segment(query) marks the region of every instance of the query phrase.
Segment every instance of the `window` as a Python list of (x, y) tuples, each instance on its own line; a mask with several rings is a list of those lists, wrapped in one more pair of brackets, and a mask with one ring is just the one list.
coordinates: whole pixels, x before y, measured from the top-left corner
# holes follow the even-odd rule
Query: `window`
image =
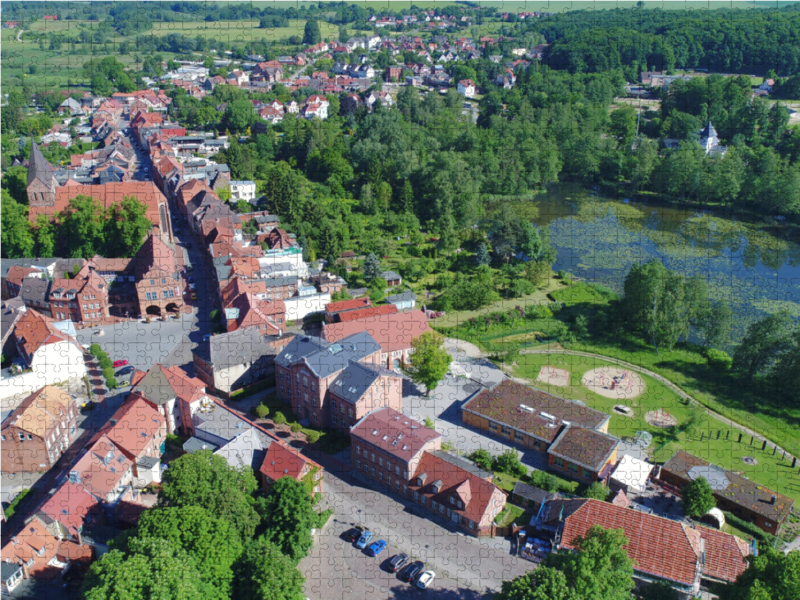
[(375, 468), (373, 467), (371, 467), (370, 470), (371, 475), (374, 476), (375, 474)]
[(20, 441), (24, 441), (25, 438), (23, 433), (18, 433)]
[(492, 431), (497, 431), (499, 427), (499, 426), (497, 423), (493, 422), (489, 422), (488, 428)]
[(423, 495), (421, 498), (421, 504), (423, 505), (427, 505), (427, 498)]
[(332, 415), (332, 423), (335, 425), (339, 424), (338, 423), (336, 415)]
[(374, 462), (375, 462), (375, 457), (374, 453), (371, 453), (371, 461)]
[[(383, 482), (383, 472), (379, 472), (378, 474), (379, 478), (379, 481)], [(374, 469), (373, 470), (374, 472)]]
[(395, 487), (398, 492), (400, 488), (400, 484), (399, 480), (395, 480)]
[(502, 429), (502, 435), (506, 436), (511, 437), (512, 433), (510, 428), (508, 427), (503, 426)]
[[(439, 512), (443, 514), (445, 511), (445, 506), (443, 504), (439, 504)], [(449, 512), (449, 509), (448, 510)]]
[(359, 460), (357, 460), (357, 468), (360, 469), (361, 469), (361, 461)]
[(562, 468), (564, 467), (564, 461), (562, 458), (558, 457), (554, 457), (554, 463), (558, 466)]
[(304, 387), (308, 387), (308, 381), (306, 377), (303, 377), (302, 382), (303, 380), (303, 385)]
[(280, 381), (283, 381), (283, 372), (281, 371), (278, 372), (278, 377)]
[(153, 279), (151, 279), (150, 282), (151, 285), (155, 285), (155, 280)]
[(283, 384), (280, 385), (280, 390), (282, 394), (285, 394), (285, 388)]
[(469, 528), (471, 529), (475, 529), (476, 527), (476, 523), (470, 520), (468, 520), (467, 523)]
[(172, 290), (167, 290), (163, 291), (163, 297), (166, 298), (173, 298), (174, 296), (174, 291)]
[(435, 511), (438, 505), (439, 504), (435, 501), (432, 501), (431, 504), (431, 509)]
[(312, 379), (311, 386), (312, 391), (315, 391), (315, 383)]
[(397, 465), (395, 465), (395, 474), (398, 475), (400, 474), (399, 466)]
[(403, 493), (406, 494), (407, 494), (407, 485), (404, 484), (403, 487)]
[(0, 436), (0, 439), (2, 439), (2, 441), (6, 441), (6, 437), (7, 436), (4, 435)]
[(166, 279), (164, 278), (162, 278), (161, 281), (162, 284), (166, 284)]
[(316, 397), (312, 397), (312, 406), (315, 407), (316, 407), (317, 404)]
[(300, 374), (298, 373), (296, 373), (296, 382), (299, 383), (300, 383)]
[(573, 473), (578, 473), (579, 468), (578, 467), (578, 466), (572, 463), (569, 463), (568, 466), (568, 470)]
[(419, 495), (417, 491), (414, 491), (413, 496), (414, 500), (418, 500)]
[(31, 434), (27, 434), (27, 438), (28, 440), (32, 440), (32, 436)]
[(360, 456), (361, 454), (361, 450), (360, 446), (355, 446), (356, 454)]
[(383, 458), (381, 457), (379, 457), (378, 461), (380, 466), (383, 467)]
[(353, 412), (352, 408), (348, 408), (348, 416), (353, 417)]

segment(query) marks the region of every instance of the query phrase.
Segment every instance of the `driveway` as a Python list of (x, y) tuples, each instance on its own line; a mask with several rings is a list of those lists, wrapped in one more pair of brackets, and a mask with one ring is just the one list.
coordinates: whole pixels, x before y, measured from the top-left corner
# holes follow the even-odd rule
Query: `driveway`
[[(465, 599), (490, 598), (493, 592), (499, 590), (503, 581), (523, 574), (532, 568), (532, 563), (510, 555), (510, 541), (500, 538), (473, 538), (456, 533), (419, 514), (422, 508), (414, 507), (414, 515), (407, 511), (407, 502), (384, 487), (356, 481), (349, 473), (338, 473), (326, 468), (323, 498), (320, 502), (320, 510), (331, 508), (335, 511), (323, 530), (317, 533), (310, 555), (300, 562), (299, 568), (306, 578), (305, 593), (312, 600), (340, 600), (358, 598), (440, 598)], [(427, 567), (437, 573), (432, 590), (418, 590), (381, 568), (389, 558), (399, 552), (406, 552), (415, 560), (427, 561)], [(341, 538), (343, 534), (360, 521), (373, 531), (377, 538), (388, 541), (388, 549), (377, 558), (369, 557)]]

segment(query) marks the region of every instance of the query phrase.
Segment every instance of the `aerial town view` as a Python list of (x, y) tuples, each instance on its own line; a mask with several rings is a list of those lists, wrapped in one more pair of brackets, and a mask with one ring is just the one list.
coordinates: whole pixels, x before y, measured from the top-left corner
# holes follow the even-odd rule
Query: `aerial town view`
[(800, 2), (475, 0), (206, 1), (3, 1), (0, 7), (0, 268), (2, 331), (0, 375), (0, 592), (3, 598), (54, 600), (800, 600)]

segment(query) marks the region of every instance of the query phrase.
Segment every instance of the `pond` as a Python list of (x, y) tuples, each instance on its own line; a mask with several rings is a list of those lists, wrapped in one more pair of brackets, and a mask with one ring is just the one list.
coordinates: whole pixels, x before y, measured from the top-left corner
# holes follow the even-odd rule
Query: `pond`
[(516, 208), (538, 225), (549, 227), (552, 245), (558, 251), (554, 271), (562, 269), (589, 281), (601, 283), (621, 293), (626, 273), (632, 265), (655, 258), (661, 259), (667, 268), (684, 273), (688, 277), (700, 274), (706, 277), (712, 299), (727, 299), (736, 315), (732, 342), (740, 339), (747, 324), (783, 308), (800, 318), (800, 245), (790, 239), (782, 226), (748, 222), (720, 213), (606, 198), (596, 192), (569, 185), (562, 185), (525, 201), (515, 202)]

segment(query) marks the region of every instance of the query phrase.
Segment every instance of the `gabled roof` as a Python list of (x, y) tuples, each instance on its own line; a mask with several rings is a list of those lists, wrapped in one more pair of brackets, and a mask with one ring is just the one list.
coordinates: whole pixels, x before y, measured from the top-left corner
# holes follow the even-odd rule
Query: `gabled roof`
[(8, 270), (4, 278), (9, 282), (21, 286), (24, 279), (32, 274), (41, 274), (41, 271), (33, 268), (19, 265), (12, 265)]
[(44, 157), (38, 145), (34, 142), (32, 142), (27, 174), (27, 187), (37, 178), (48, 186), (53, 186), (57, 185), (54, 174), (54, 169)]
[(102, 435), (92, 446), (90, 450), (71, 468), (70, 474), (77, 473), (78, 481), (88, 492), (99, 498), (104, 500), (107, 494), (115, 489), (133, 464), (118, 447), (114, 445), (108, 437)]
[[(246, 328), (213, 336), (208, 341), (207, 351), (195, 350), (195, 352), (212, 365), (215, 370), (221, 370), (244, 364), (254, 363), (268, 356), (275, 356), (279, 352), (273, 344), (278, 338), (274, 336), (264, 336), (257, 329)], [(287, 334), (287, 340), (294, 334)]]
[(14, 332), (17, 339), (22, 340), (22, 345), (26, 353), (33, 354), (43, 345), (67, 341), (72, 343), (79, 347), (77, 341), (69, 335), (64, 333), (57, 328), (53, 319), (33, 310), (27, 310), (17, 322), (15, 326)]
[(262, 438), (254, 427), (249, 427), (215, 451), (215, 454), (223, 456), (229, 465), (234, 468), (249, 467), (255, 470), (261, 465), (266, 454), (267, 448), (274, 444), (269, 438)]
[(547, 501), (556, 498), (555, 494), (550, 493), (540, 488), (518, 481), (517, 481), (513, 490), (513, 494), (520, 497), (534, 502), (540, 505)]
[(359, 309), (371, 306), (371, 300), (368, 298), (363, 298), (359, 299), (354, 299), (336, 302), (327, 303), (325, 309), (327, 313), (333, 313)]
[(393, 304), (385, 304), (378, 306), (370, 307), (349, 311), (341, 312), (335, 315), (335, 320), (339, 322), (346, 322), (384, 315), (394, 314), (398, 312), (397, 307)]
[[(287, 366), (301, 362), (318, 377), (322, 379), (343, 370), (353, 361), (359, 361), (370, 355), (380, 351), (380, 347), (374, 339), (367, 333), (361, 332), (340, 340), (338, 343), (322, 345), (317, 337), (312, 343), (310, 336), (301, 337), (297, 335), (275, 360), (278, 365)], [(302, 352), (306, 350), (311, 350), (307, 353)], [(317, 349), (311, 349), (314, 345)]]
[(188, 402), (192, 402), (206, 395), (204, 391), (206, 384), (197, 378), (191, 377), (178, 366), (168, 367), (156, 363), (131, 391), (136, 394), (159, 406), (175, 398), (180, 398)]

